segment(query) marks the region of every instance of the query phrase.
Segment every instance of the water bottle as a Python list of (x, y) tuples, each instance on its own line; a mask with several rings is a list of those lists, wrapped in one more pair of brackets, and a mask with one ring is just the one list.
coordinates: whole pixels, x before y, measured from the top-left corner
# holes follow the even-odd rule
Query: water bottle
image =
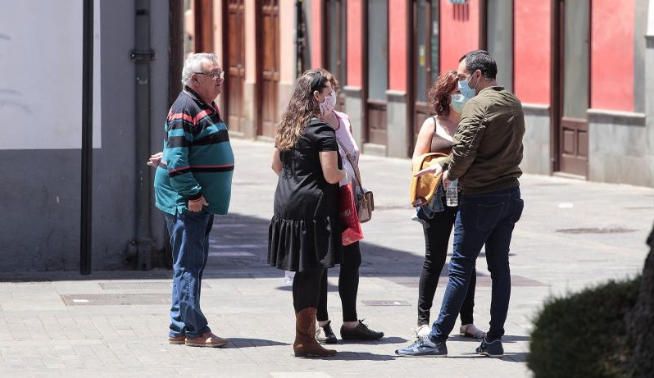
[(449, 207), (454, 207), (458, 206), (458, 179), (456, 180), (451, 181), (446, 191), (446, 205)]

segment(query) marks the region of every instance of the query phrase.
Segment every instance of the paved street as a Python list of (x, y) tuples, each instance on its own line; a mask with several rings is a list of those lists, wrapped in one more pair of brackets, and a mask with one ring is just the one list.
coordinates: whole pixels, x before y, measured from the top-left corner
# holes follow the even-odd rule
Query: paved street
[[(363, 156), (362, 170), (367, 186), (374, 191), (377, 207), (372, 221), (364, 225), (362, 277), (359, 292), (359, 314), (373, 328), (385, 331), (387, 337), (378, 343), (342, 343), (336, 346), (340, 354), (328, 360), (297, 359), (290, 355), (295, 328), (290, 289), (282, 284), (283, 273), (266, 265), (267, 225), (270, 217), (276, 178), (270, 168), (271, 144), (233, 140), (237, 160), (230, 216), (216, 218), (209, 261), (202, 290), (202, 307), (215, 333), (232, 340), (226, 349), (193, 348), (166, 344), (171, 273), (165, 269), (145, 272), (96, 272), (89, 277), (80, 277), (76, 272), (4, 275), (0, 277), (0, 376), (115, 376), (326, 377), (356, 376), (393, 377), (399, 376), (450, 377), (516, 377), (530, 376), (525, 364), (531, 320), (548, 296), (561, 294), (604, 281), (635, 275), (642, 267), (646, 253), (644, 242), (654, 220), (654, 189), (594, 183), (544, 176), (524, 176), (521, 182), (526, 208), (513, 236), (511, 264), (514, 283), (505, 339), (506, 356), (501, 359), (480, 358), (473, 353), (478, 343), (453, 336), (448, 342), (449, 358), (396, 359), (392, 351), (410, 341), (416, 319), (417, 287), (424, 249), (421, 226), (411, 219), (415, 211), (407, 204), (410, 161)], [(485, 329), (489, 321), (490, 279), (482, 253), (477, 265), (479, 277), (476, 298), (475, 323)], [(330, 271), (329, 311), (337, 333), (341, 323), (336, 268)], [(447, 278), (444, 271), (437, 291), (432, 318), (437, 315)]]

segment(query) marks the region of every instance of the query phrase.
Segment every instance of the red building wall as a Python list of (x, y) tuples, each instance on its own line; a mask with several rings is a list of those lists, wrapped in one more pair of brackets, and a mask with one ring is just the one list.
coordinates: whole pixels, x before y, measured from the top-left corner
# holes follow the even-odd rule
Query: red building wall
[(322, 21), (323, 0), (316, 0), (311, 2), (311, 33), (310, 37), (311, 55), (311, 69), (318, 68), (323, 66), (323, 58), (322, 50), (323, 46), (322, 39), (322, 34), (323, 28)]
[(514, 3), (514, 90), (517, 96), (523, 103), (550, 104), (551, 78), (550, 68), (551, 62), (551, 5), (549, 1), (537, 0), (519, 0)]
[(347, 73), (347, 85), (359, 88), (363, 88), (363, 64), (362, 57), (363, 41), (362, 32), (363, 0), (348, 0), (347, 3), (347, 61), (346, 65)]
[[(446, 0), (440, 0), (440, 50), (441, 54), (440, 59), (440, 72), (444, 72), (452, 69), (456, 70), (460, 57), (470, 51), (480, 48), (480, 2), (485, 0), (470, 0), (463, 4), (453, 4)], [(390, 8), (394, 13), (396, 9)]]
[(618, 6), (614, 0), (593, 0), (591, 10), (591, 108), (630, 111), (634, 111), (634, 35), (635, 13), (635, 0), (621, 0)]
[(407, 57), (409, 53), (407, 44), (408, 20), (406, 0), (389, 0), (388, 5), (389, 13), (389, 27), (388, 31), (389, 45), (389, 89), (407, 92)]

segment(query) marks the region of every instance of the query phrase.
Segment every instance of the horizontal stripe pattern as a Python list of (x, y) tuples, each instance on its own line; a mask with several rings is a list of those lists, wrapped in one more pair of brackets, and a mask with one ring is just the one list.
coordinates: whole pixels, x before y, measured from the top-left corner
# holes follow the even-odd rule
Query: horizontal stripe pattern
[(199, 173), (204, 172), (204, 173), (211, 172), (228, 172), (234, 170), (234, 164), (229, 164), (225, 165), (197, 165), (184, 167), (168, 170), (169, 177), (174, 177), (186, 173), (191, 172), (195, 172)]

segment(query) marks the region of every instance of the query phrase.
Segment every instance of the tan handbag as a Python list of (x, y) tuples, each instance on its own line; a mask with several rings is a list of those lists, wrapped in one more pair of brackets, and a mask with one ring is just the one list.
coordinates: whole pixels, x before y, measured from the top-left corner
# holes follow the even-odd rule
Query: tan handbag
[(354, 170), (355, 174), (355, 178), (356, 184), (359, 188), (359, 190), (354, 190), (356, 196), (361, 192), (361, 197), (358, 198), (357, 211), (360, 223), (365, 223), (371, 219), (374, 208), (374, 196), (372, 191), (368, 190), (363, 187), (358, 167), (350, 158), (346, 152), (346, 157)]

